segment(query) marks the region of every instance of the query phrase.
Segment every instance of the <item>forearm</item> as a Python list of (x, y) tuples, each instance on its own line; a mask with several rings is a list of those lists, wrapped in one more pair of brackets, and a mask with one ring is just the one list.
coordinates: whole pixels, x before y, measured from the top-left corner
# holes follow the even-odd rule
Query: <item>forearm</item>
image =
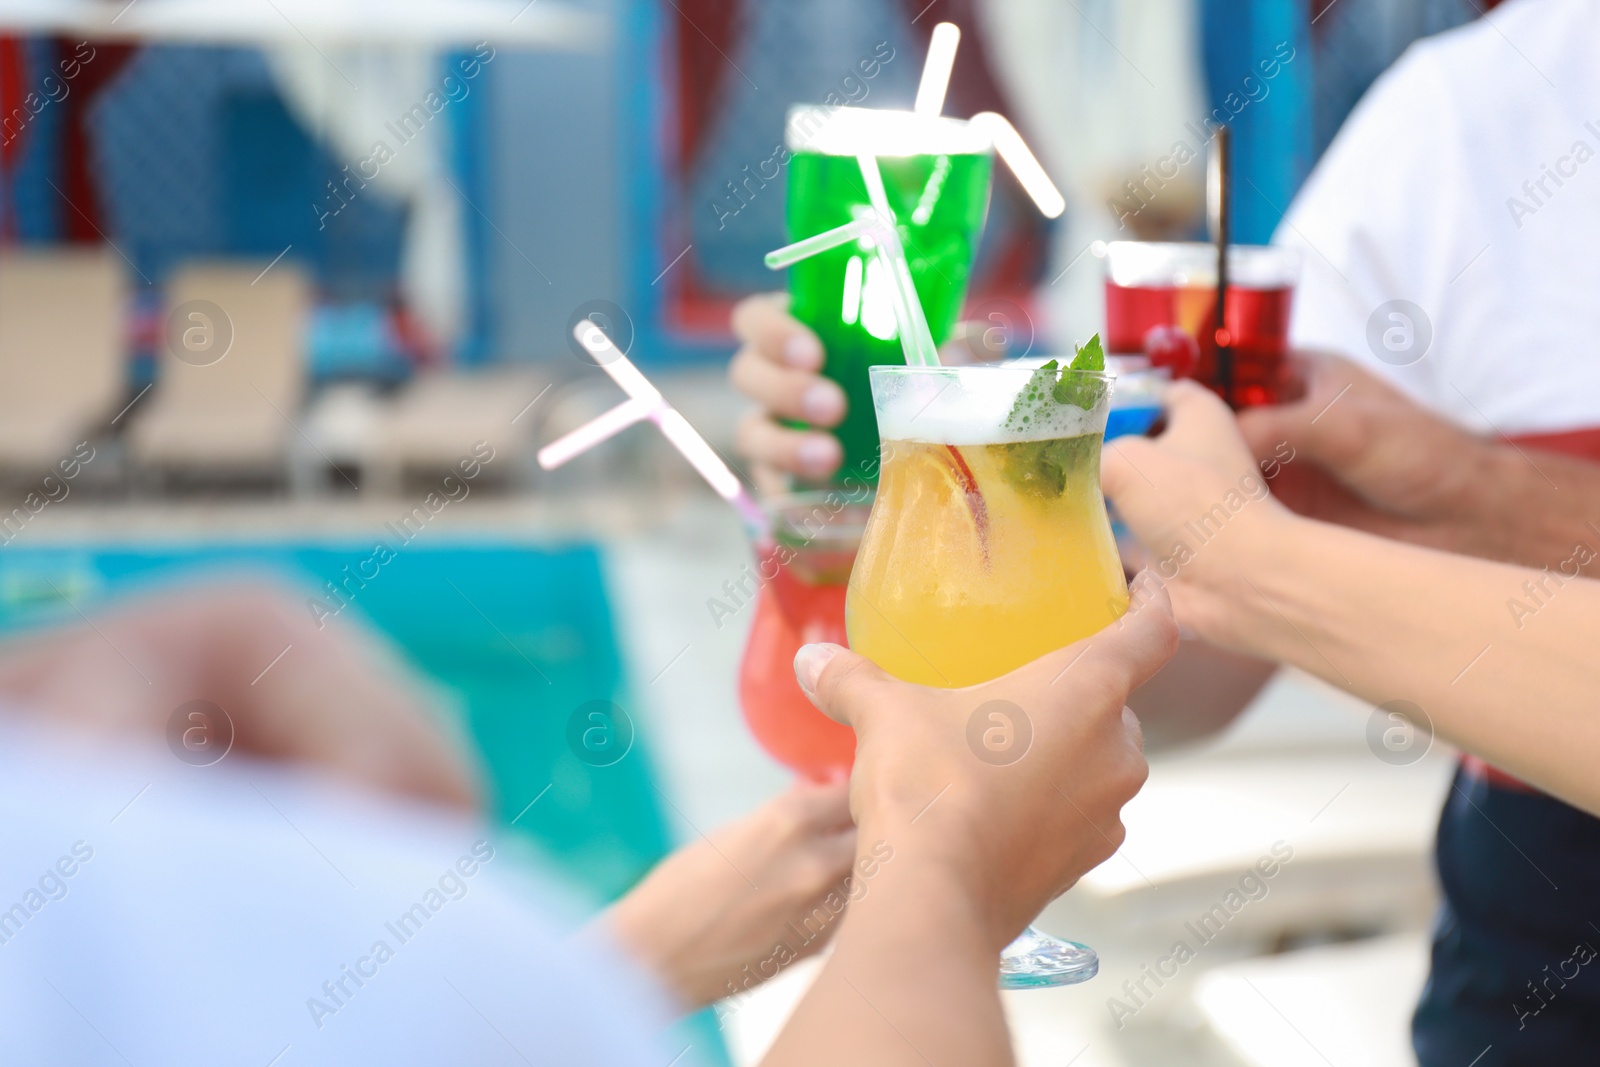
[(1546, 573), (1437, 552), (1315, 522), (1289, 519), (1256, 528), (1235, 558), (1249, 563), (1213, 592), (1226, 602), (1219, 639), (1234, 648), (1294, 664), (1378, 704), (1402, 698), (1423, 708), (1439, 735), (1576, 805), (1600, 814), (1600, 781), (1592, 772), (1600, 757), (1600, 715), (1594, 711), (1594, 694), (1600, 687), (1600, 584), (1551, 570)]
[[(984, 1067), (1012, 1063), (1008, 1035), (997, 992), (999, 948), (992, 929), (975, 907), (972, 889), (950, 873), (948, 864), (919, 857), (911, 846), (902, 846), (866, 885), (865, 894), (851, 904), (828, 962), (763, 1062), (764, 1066), (836, 1064)], [(861, 842), (904, 841), (915, 832), (909, 825), (893, 835), (862, 827)]]
[(1486, 558), (1507, 561), (1538, 569), (1547, 566), (1555, 569), (1572, 557), (1577, 546), (1587, 545), (1590, 555), (1589, 574), (1600, 568), (1600, 464), (1532, 449), (1504, 445), (1489, 447), (1457, 494), (1458, 527), (1464, 540), (1458, 550)]

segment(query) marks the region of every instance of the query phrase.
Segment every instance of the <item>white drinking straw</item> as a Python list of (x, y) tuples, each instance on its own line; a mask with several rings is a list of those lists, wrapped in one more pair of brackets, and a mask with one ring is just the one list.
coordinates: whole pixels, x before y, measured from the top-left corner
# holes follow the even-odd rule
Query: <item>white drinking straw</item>
[[(817, 254), (861, 238), (871, 239), (875, 257), (889, 276), (891, 301), (907, 365), (938, 366), (938, 356), (924, 312), (916, 295), (903, 247), (892, 224), (885, 225), (876, 205), (854, 221), (767, 253), (763, 260), (770, 269), (781, 269)], [(868, 175), (869, 195), (887, 205), (886, 192), (874, 157), (859, 157), (864, 176)]]
[(872, 234), (882, 226), (875, 217), (865, 216), (835, 228), (780, 248), (765, 255), (764, 262), (769, 269), (778, 270), (820, 253)]
[(886, 188), (875, 156), (867, 153), (858, 153), (856, 157), (860, 168), (870, 204), (881, 220), (883, 225), (892, 227), (896, 219), (888, 202)]
[(629, 399), (544, 447), (536, 455), (542, 469), (553, 470), (638, 421), (652, 421), (718, 495), (733, 505), (753, 539), (761, 544), (770, 541), (770, 524), (765, 514), (717, 453), (591, 319), (584, 319), (573, 329), (574, 336), (604, 370), (628, 395)]
[[(997, 153), (1012, 171), (1042, 213), (1049, 218), (1059, 217), (1065, 209), (1064, 198), (1009, 120), (997, 113), (985, 112), (974, 116), (970, 121), (988, 133)], [(934, 27), (913, 109), (917, 115), (935, 117), (942, 112), (960, 36), (959, 26), (944, 21)]]
[(1059, 217), (1065, 209), (1065, 200), (1013, 125), (1005, 117), (993, 112), (985, 112), (972, 116), (971, 122), (987, 132), (997, 152), (1044, 215), (1049, 218)]
[(917, 115), (936, 116), (941, 115), (960, 37), (960, 28), (953, 23), (943, 22), (934, 26), (913, 109)]
[(892, 282), (891, 293), (906, 361), (909, 366), (939, 366), (939, 357), (920, 300), (916, 292), (903, 247), (894, 226), (894, 216), (888, 202), (886, 190), (876, 158), (869, 154), (859, 154), (857, 158), (873, 209), (882, 221), (882, 232), (876, 235), (875, 246)]

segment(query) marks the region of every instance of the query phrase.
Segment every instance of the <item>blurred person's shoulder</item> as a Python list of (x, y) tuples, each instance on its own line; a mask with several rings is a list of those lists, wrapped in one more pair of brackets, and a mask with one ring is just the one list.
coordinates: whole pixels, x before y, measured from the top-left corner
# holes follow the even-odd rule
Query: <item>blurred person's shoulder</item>
[(1497, 113), (1531, 119), (1529, 104), (1557, 101), (1583, 105), (1596, 104), (1595, 93), (1600, 87), (1596, 59), (1600, 54), (1600, 4), (1592, 0), (1509, 0), (1460, 27), (1415, 41), (1372, 90), (1392, 79), (1413, 86), (1429, 83), (1445, 92), (1445, 98), (1481, 120)]
[(1593, 65), (1595, 34), (1600, 32), (1600, 6), (1592, 0), (1506, 0), (1458, 27), (1420, 39), (1407, 52), (1444, 54), (1448, 60), (1502, 59), (1506, 50), (1536, 65), (1540, 59), (1561, 60), (1569, 56), (1583, 66)]
[(506, 1044), (542, 1064), (665, 1064), (670, 1054), (659, 1034), (673, 1011), (665, 995), (597, 928), (574, 935), (588, 910), (530, 842), (475, 819), (229, 751), (200, 766), (163, 740), (68, 735), (0, 706), (0, 957), (0, 1031), (7, 1035), (0, 1063), (113, 1063), (82, 1019), (95, 1019), (137, 1063), (263, 1062), (289, 1044), (298, 1063), (503, 1063)]
[[(1563, 182), (1593, 180), (1571, 164), (1592, 158), (1600, 127), (1600, 3), (1595, 0), (1510, 0), (1470, 23), (1414, 43), (1365, 93), (1296, 197), (1274, 241), (1301, 249), (1303, 266), (1290, 335), (1296, 346), (1333, 350), (1360, 360), (1426, 406), (1476, 427), (1484, 412), (1510, 433), (1595, 425), (1600, 409), (1600, 370), (1580, 357), (1596, 320), (1592, 301), (1581, 295), (1599, 270), (1574, 257), (1600, 234), (1600, 216), (1583, 193), (1564, 193), (1551, 168), (1565, 166)], [(1509, 352), (1531, 353), (1545, 372), (1508, 387), (1499, 360)], [(1593, 383), (1594, 387), (1557, 388), (1561, 381)]]
[[(1415, 41), (1367, 90), (1345, 121), (1290, 210), (1297, 227), (1341, 201), (1365, 214), (1377, 207), (1369, 195), (1377, 183), (1392, 177), (1410, 178), (1456, 170), (1459, 156), (1498, 130), (1521, 130), (1600, 117), (1600, 1), (1593, 0), (1510, 0), (1467, 24)], [(1475, 160), (1476, 166), (1494, 165), (1493, 156)], [(1408, 210), (1416, 205), (1406, 196)]]

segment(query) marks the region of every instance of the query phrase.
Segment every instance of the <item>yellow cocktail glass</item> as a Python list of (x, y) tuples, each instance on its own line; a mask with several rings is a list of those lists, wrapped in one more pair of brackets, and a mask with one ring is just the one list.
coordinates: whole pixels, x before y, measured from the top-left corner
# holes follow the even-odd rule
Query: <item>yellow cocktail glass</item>
[[(873, 367), (871, 385), (883, 452), (878, 493), (850, 579), (845, 616), (850, 647), (901, 680), (954, 689), (987, 681), (1103, 629), (1125, 612), (1129, 595), (1099, 485), (1099, 458), (1113, 379), (1099, 372), (1043, 369), (1035, 364), (970, 367)], [(1016, 988), (1067, 984), (1093, 977), (1098, 961), (1093, 949), (1041, 935), (1030, 927), (1001, 957), (1001, 985)], [(970, 734), (977, 756), (995, 764), (1012, 762), (1026, 751), (1026, 733), (1000, 708)]]

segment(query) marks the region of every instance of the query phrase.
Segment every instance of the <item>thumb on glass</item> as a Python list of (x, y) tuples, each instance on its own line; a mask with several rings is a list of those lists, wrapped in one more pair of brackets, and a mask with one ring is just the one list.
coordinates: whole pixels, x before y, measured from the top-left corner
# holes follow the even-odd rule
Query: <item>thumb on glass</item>
[(833, 720), (853, 727), (861, 725), (852, 721), (851, 709), (861, 701), (851, 699), (850, 693), (865, 684), (888, 677), (872, 662), (838, 644), (826, 643), (811, 643), (801, 647), (795, 656), (794, 667), (798, 685), (816, 707)]

